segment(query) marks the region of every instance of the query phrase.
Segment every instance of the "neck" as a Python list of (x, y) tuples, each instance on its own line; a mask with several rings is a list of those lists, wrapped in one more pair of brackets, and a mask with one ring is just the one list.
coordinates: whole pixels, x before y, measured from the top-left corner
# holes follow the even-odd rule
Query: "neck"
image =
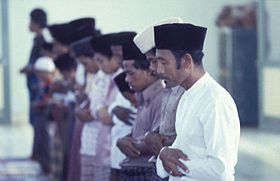
[(147, 82), (146, 87), (141, 91), (144, 91), (146, 89), (158, 80), (156, 77), (152, 76), (145, 82)]
[(205, 71), (203, 67), (201, 66), (196, 67), (192, 72), (191, 75), (184, 80), (181, 84), (181, 86), (185, 88), (187, 90), (193, 86), (205, 73)]
[(43, 32), (43, 29), (40, 29), (36, 31), (36, 36), (42, 36)]

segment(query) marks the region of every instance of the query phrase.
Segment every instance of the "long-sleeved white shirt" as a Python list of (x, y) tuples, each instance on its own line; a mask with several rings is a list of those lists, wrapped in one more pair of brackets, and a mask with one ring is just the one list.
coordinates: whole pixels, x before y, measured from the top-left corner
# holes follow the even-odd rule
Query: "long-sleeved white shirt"
[[(238, 148), (240, 133), (240, 124), (236, 106), (232, 98), (227, 91), (223, 88), (207, 73), (202, 77), (189, 89), (182, 96), (179, 103), (176, 115), (176, 127), (177, 137), (171, 148), (176, 148), (182, 150), (184, 154), (186, 154), (190, 160), (183, 162), (189, 170), (189, 174), (184, 172), (185, 176), (181, 177), (176, 177), (170, 176), (170, 181), (176, 181), (180, 180), (191, 181), (234, 181), (234, 168), (237, 162), (238, 152)], [(160, 177), (165, 177), (170, 175), (165, 171), (161, 161), (158, 157), (157, 164), (157, 172)]]
[[(117, 116), (113, 115), (112, 120), (113, 118), (114, 125), (111, 130), (111, 135), (112, 139), (111, 146), (111, 168), (117, 169), (121, 169), (120, 164), (126, 157), (120, 150), (117, 146), (117, 140), (131, 133), (132, 131), (132, 126), (130, 125), (125, 124), (123, 121), (119, 120)], [(120, 91), (117, 96), (115, 101), (110, 105), (108, 109), (110, 114), (112, 114), (112, 108), (113, 110), (116, 106), (120, 106), (129, 109), (136, 114), (137, 109), (133, 107), (129, 101), (125, 99), (121, 93)], [(134, 120), (130, 120), (133, 121), (134, 123)]]

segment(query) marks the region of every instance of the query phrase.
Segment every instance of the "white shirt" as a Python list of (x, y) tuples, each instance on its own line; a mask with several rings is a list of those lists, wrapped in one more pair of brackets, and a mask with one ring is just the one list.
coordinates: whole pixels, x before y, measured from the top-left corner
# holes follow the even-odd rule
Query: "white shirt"
[(76, 77), (74, 78), (76, 78), (76, 82), (80, 85), (84, 85), (85, 83), (85, 68), (82, 64), (78, 62), (77, 65), (76, 73)]
[[(113, 119), (114, 125), (112, 128), (111, 133), (112, 140), (111, 149), (111, 168), (117, 169), (121, 169), (120, 164), (126, 157), (119, 149), (116, 145), (118, 139), (123, 137), (131, 133), (132, 131), (132, 125), (128, 125), (124, 123), (124, 122), (118, 119), (117, 116), (113, 115)], [(124, 98), (120, 92), (119, 92), (116, 99), (113, 104), (111, 104), (109, 108), (109, 112), (111, 113), (112, 109), (116, 107), (116, 106), (120, 106), (131, 110), (136, 114), (137, 109), (133, 107), (129, 101)]]
[[(90, 100), (90, 108), (92, 115), (96, 115), (97, 110), (103, 107), (106, 98), (107, 88), (110, 82), (110, 77), (100, 70), (93, 77), (93, 81), (91, 87), (90, 93), (88, 96)], [(80, 153), (84, 155), (89, 155), (94, 156), (96, 153), (96, 143), (99, 130), (100, 124), (94, 121), (92, 121), (84, 124), (84, 125), (81, 136), (81, 146)]]
[[(177, 137), (171, 148), (176, 148), (181, 150), (189, 157), (190, 161), (182, 161), (190, 171), (189, 173), (185, 173), (181, 170), (186, 175), (182, 177), (176, 177), (170, 176), (170, 181), (184, 180), (187, 181), (234, 181), (234, 168), (237, 162), (239, 138), (240, 136), (240, 125), (236, 106), (232, 98), (227, 91), (223, 88), (211, 77), (207, 73), (202, 77), (188, 90), (181, 97), (176, 115), (176, 126)], [(159, 176), (164, 177), (170, 175), (165, 171), (160, 159), (158, 157), (157, 164), (157, 172)]]

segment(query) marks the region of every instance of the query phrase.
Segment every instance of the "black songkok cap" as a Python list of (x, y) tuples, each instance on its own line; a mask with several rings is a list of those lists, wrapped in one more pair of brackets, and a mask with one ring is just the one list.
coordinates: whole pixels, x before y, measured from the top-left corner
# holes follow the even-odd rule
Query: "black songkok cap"
[(99, 53), (100, 53), (109, 57), (113, 56), (112, 55), (111, 47), (110, 42), (110, 38), (108, 38), (112, 35), (111, 34), (107, 34), (105, 35), (101, 35), (103, 36), (96, 37), (91, 40), (91, 45), (94, 50), (94, 52)]
[(94, 50), (92, 49), (90, 41), (92, 40), (92, 37), (88, 37), (84, 38), (71, 44), (71, 48), (75, 54), (76, 57), (83, 56), (92, 57), (94, 53)]
[(69, 22), (69, 23), (73, 32), (72, 31), (71, 38), (72, 40), (70, 41), (74, 42), (82, 39), (89, 36), (93, 36), (95, 32), (95, 19), (93, 18), (82, 18)]
[(58, 24), (52, 25), (48, 27), (51, 35), (55, 40), (65, 45), (70, 45), (72, 43), (72, 39), (71, 37), (73, 33), (73, 30), (70, 24), (68, 23), (64, 23), (62, 24)]
[(132, 39), (136, 36), (136, 32), (120, 32), (118, 33), (112, 33), (109, 37), (110, 41), (109, 39), (111, 45), (122, 45), (128, 42), (130, 42), (134, 40)]
[(138, 47), (137, 47), (133, 41), (132, 39), (131, 41), (126, 43), (122, 46), (123, 54), (123, 60), (141, 60), (146, 59), (146, 56), (143, 54), (141, 52)]
[(191, 24), (179, 24), (175, 23), (177, 24), (167, 24), (154, 27), (155, 43), (157, 49), (181, 50), (187, 50), (191, 51), (196, 50), (203, 50), (203, 46), (206, 34), (207, 28), (202, 27), (193, 25)]

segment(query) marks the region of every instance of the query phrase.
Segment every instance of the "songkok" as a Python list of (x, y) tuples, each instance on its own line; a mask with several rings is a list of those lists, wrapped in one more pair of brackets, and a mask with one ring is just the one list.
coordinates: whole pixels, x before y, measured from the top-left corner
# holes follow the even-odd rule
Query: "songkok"
[(172, 18), (165, 20), (161, 21), (151, 25), (144, 30), (140, 33), (137, 34), (134, 38), (134, 42), (140, 50), (142, 53), (146, 53), (150, 50), (155, 47), (154, 34), (154, 27), (159, 25), (168, 24), (179, 23), (183, 23), (183, 21), (181, 18), (175, 17), (176, 18)]
[(203, 50), (203, 46), (206, 34), (207, 28), (202, 27), (193, 25), (191, 24), (167, 24), (163, 25), (160, 25), (155, 27), (154, 29), (155, 43), (157, 49), (181, 50), (187, 50), (191, 51), (196, 50)]

